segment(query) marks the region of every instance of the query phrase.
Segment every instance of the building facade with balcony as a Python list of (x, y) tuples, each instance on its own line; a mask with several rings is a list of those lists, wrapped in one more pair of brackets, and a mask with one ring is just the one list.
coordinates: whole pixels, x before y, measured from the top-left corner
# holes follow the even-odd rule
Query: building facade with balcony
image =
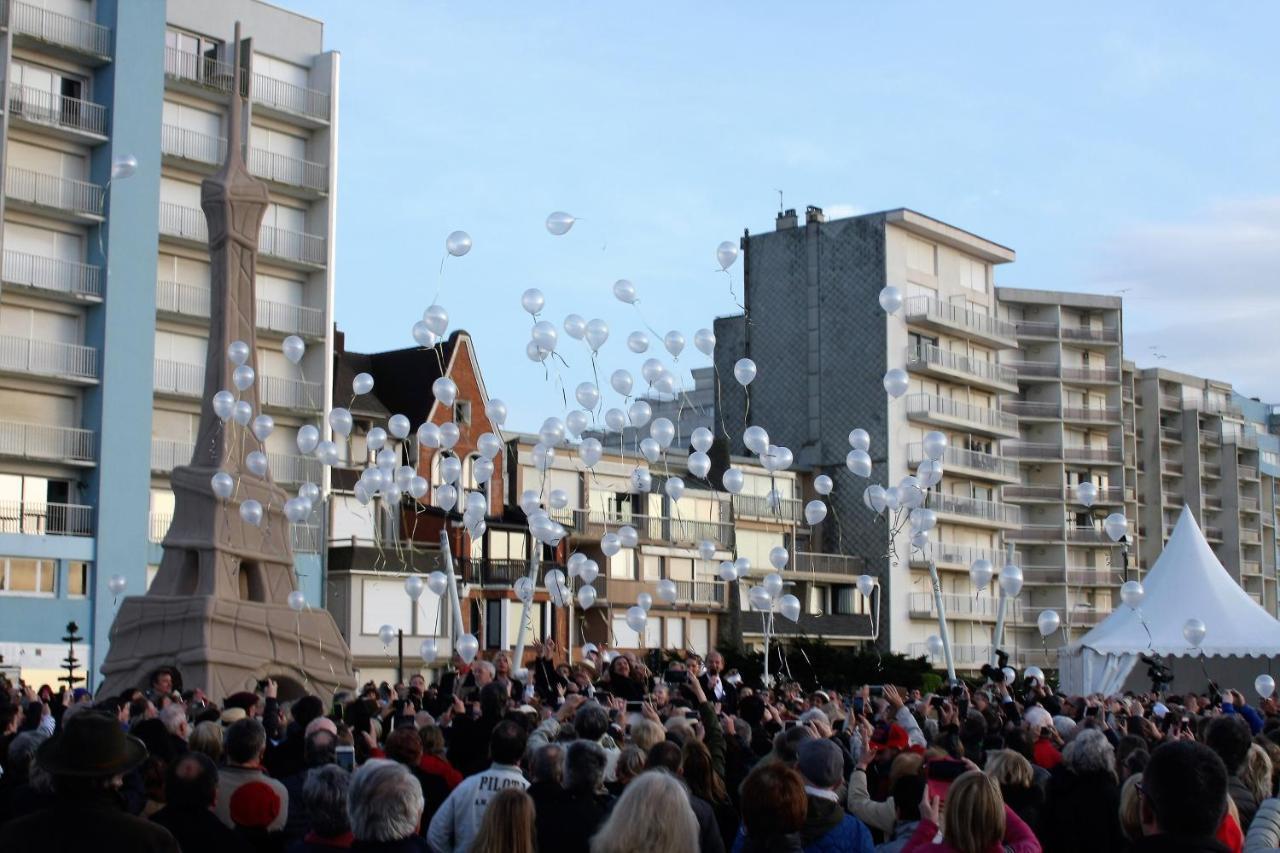
[(1271, 407), (1237, 394), (1230, 384), (1161, 368), (1150, 368), (1137, 373), (1137, 439), (1141, 481), (1139, 527), (1143, 562), (1149, 566), (1161, 552), (1185, 503), (1191, 509), (1220, 562), (1254, 600), (1276, 615), (1276, 523), (1275, 476), (1280, 473), (1280, 442), (1269, 419)]
[[(0, 47), (9, 73), (0, 94), (0, 171), (5, 181), (0, 200), (0, 486), (0, 655), (36, 680), (51, 680), (65, 649), (59, 639), (67, 621), (76, 620), (89, 641), (78, 653), (92, 674), (105, 654), (116, 603), (105, 587), (113, 573), (127, 578), (127, 594), (140, 594), (148, 585), (173, 508), (167, 473), (190, 459), (199, 411), (209, 303), (209, 267), (198, 183), (221, 161), (229, 79), (227, 43), (238, 20), (252, 46), (247, 163), (270, 186), (272, 202), (262, 235), (257, 284), (258, 382), (277, 429), (266, 443), (274, 478), (291, 491), (305, 480), (325, 484), (315, 461), (298, 457), (294, 437), (299, 426), (320, 420), (330, 376), (338, 54), (323, 48), (322, 23), (256, 0), (203, 3), (192, 0), (12, 0), (0, 6)], [(298, 568), (309, 599), (320, 599), (319, 533), (305, 526), (294, 534)], [(282, 357), (281, 340), (292, 333), (305, 338), (309, 353), (297, 368)], [(111, 180), (112, 162), (128, 155), (138, 160), (135, 174)]]
[[(1052, 652), (1046, 657), (1037, 627), (1038, 615), (1048, 608), (1059, 613), (1067, 637), (1074, 642), (1111, 611), (1124, 578), (1121, 551), (1102, 532), (1102, 519), (1116, 511), (1137, 518), (1132, 371), (1122, 362), (1123, 316), (1121, 298), (1081, 293), (998, 287), (1000, 306), (1016, 329), (1018, 348), (1004, 362), (1017, 376), (1018, 393), (1005, 401), (1004, 410), (1019, 418), (1019, 438), (1003, 442), (1004, 455), (1018, 462), (1020, 482), (1002, 487), (1005, 502), (1022, 508), (1022, 523), (1007, 535), (1019, 551), (1025, 582), (1017, 614), (1010, 614), (1003, 643), (1026, 664), (1056, 665)], [(1077, 488), (1083, 481), (1095, 484), (1097, 497), (1091, 509), (1079, 503)], [(1130, 577), (1137, 578), (1138, 541), (1132, 536), (1129, 548)], [(1051, 650), (1061, 643), (1061, 635), (1048, 644)]]
[[(768, 316), (768, 324), (735, 316), (716, 321), (718, 371), (731, 376), (733, 361), (745, 355), (755, 360), (761, 371), (750, 387), (750, 422), (766, 428), (771, 442), (791, 448), (805, 483), (821, 472), (835, 479), (828, 518), (808, 550), (856, 554), (880, 584), (878, 639), (884, 648), (907, 652), (937, 630), (928, 574), (929, 558), (938, 566), (955, 647), (989, 646), (994, 609), (985, 593), (975, 599), (966, 572), (979, 555), (1000, 562), (1006, 533), (1020, 526), (1020, 509), (1003, 498), (1001, 487), (1021, 479), (1017, 461), (1002, 453), (1002, 443), (1019, 438), (1019, 419), (1003, 406), (1018, 391), (1018, 376), (1001, 355), (1017, 346), (1016, 329), (999, 311), (993, 268), (1014, 259), (1013, 250), (911, 210), (901, 209), (832, 221), (812, 207), (801, 224), (792, 210), (779, 215), (774, 232), (743, 237), (746, 315)], [(886, 523), (863, 504), (862, 491), (872, 482), (895, 485), (923, 462), (922, 437), (935, 429), (948, 435), (944, 479), (928, 498), (938, 520), (928, 552), (913, 552), (906, 531), (890, 543)], [(845, 467), (849, 431), (857, 426), (869, 431), (874, 468), (871, 481), (854, 478)], [(741, 436), (747, 401), (741, 389), (725, 384), (719, 391), (728, 433)], [(881, 379), (890, 368), (903, 368), (909, 376), (909, 389), (899, 400), (887, 397)], [(886, 285), (898, 287), (904, 301), (897, 313), (886, 315), (876, 300)]]

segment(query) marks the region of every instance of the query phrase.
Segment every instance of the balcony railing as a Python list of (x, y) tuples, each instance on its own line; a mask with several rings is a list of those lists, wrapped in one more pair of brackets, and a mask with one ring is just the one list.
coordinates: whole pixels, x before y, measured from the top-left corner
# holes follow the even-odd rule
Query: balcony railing
[(1071, 421), (1104, 422), (1114, 422), (1120, 420), (1120, 409), (1116, 407), (1063, 407), (1063, 419)]
[(1063, 448), (1064, 457), (1067, 461), (1085, 463), (1109, 463), (1116, 464), (1123, 461), (1123, 449), (1118, 447), (1089, 447), (1068, 445)]
[(1046, 442), (1007, 441), (1000, 444), (1001, 452), (1004, 456), (1016, 459), (1051, 460), (1062, 459), (1063, 447), (1056, 443)]
[(204, 374), (204, 365), (191, 364), (163, 359), (156, 359), (154, 363), (153, 380), (153, 391), (186, 396), (199, 396), (203, 394)]
[(318, 383), (266, 375), (261, 375), (258, 380), (262, 404), (281, 408), (300, 409), (311, 411), (320, 411), (323, 405), (322, 386)]
[(84, 380), (96, 380), (98, 375), (97, 352), (94, 348), (73, 344), (4, 335), (0, 335), (0, 369), (15, 372), (22, 372)]
[(1009, 399), (1002, 401), (1002, 410), (1010, 414), (1025, 418), (1035, 418), (1060, 419), (1062, 412), (1061, 406), (1055, 402), (1044, 402)]
[(328, 93), (279, 80), (260, 73), (253, 73), (251, 92), (253, 101), (279, 110), (326, 121), (329, 117), (329, 97)]
[(781, 498), (772, 503), (767, 495), (755, 495), (739, 494), (732, 496), (732, 504), (735, 516), (742, 516), (765, 519), (775, 519), (792, 523), (800, 521), (803, 517), (803, 501), (791, 498)]
[(1260, 561), (1240, 561), (1240, 574), (1245, 575), (1254, 576), (1262, 574), (1262, 567)]
[[(994, 455), (951, 446), (947, 446), (941, 461), (945, 468), (960, 468), (972, 471), (984, 472), (996, 477), (1015, 479), (1019, 477), (1019, 470), (1017, 462)], [(908, 446), (908, 456), (909, 464), (916, 465), (925, 459), (921, 443), (913, 443)]]
[(104, 106), (85, 100), (55, 94), (50, 91), (14, 84), (10, 88), (9, 108), (12, 116), (38, 124), (68, 129), (98, 136), (106, 136), (106, 110)]
[[(231, 64), (213, 57), (181, 50), (171, 47), (165, 47), (165, 74), (170, 77), (197, 84), (206, 88), (230, 94), (234, 70)], [(248, 92), (248, 81), (241, 77), (242, 95)]]
[(1061, 371), (1061, 378), (1065, 381), (1088, 382), (1120, 382), (1120, 368), (1112, 367), (1097, 368), (1081, 367), (1063, 367)]
[[(258, 299), (256, 306), (256, 324), (258, 328), (286, 334), (297, 334), (317, 338), (324, 336), (324, 312), (319, 309), (262, 299)], [(208, 287), (168, 281), (157, 281), (157, 307), (160, 311), (194, 317), (209, 317), (211, 293)]]
[(1058, 336), (1059, 324), (1054, 321), (1020, 320), (1015, 321), (1018, 338), (1031, 337), (1054, 338)]
[(306, 264), (323, 266), (326, 262), (325, 238), (318, 236), (264, 225), (260, 231), (259, 242), (259, 249), (262, 254)]
[(791, 572), (840, 575), (851, 577), (860, 575), (866, 572), (865, 561), (860, 557), (836, 554), (798, 551), (792, 554), (791, 565), (786, 569)]
[(1101, 327), (1073, 326), (1065, 325), (1061, 328), (1062, 339), (1071, 340), (1111, 343), (1119, 342), (1120, 332), (1118, 327), (1105, 326)]
[(104, 193), (101, 186), (89, 182), (60, 177), (10, 165), (6, 170), (5, 194), (11, 199), (41, 207), (59, 210), (82, 216), (100, 218), (102, 214)]
[[(996, 566), (1002, 566), (1007, 558), (1007, 552), (1002, 549), (994, 549), (941, 542), (932, 542), (929, 546), (929, 552), (927, 556), (915, 552), (911, 559), (912, 565), (919, 567), (927, 566), (929, 557), (939, 565), (959, 567), (967, 569), (977, 559), (988, 559)], [(1015, 554), (1015, 561), (1021, 558)]]
[(1246, 527), (1241, 527), (1239, 531), (1239, 537), (1241, 542), (1247, 544), (1258, 544), (1261, 540), (1261, 534), (1260, 530)]
[(1061, 541), (1064, 537), (1062, 524), (1033, 524), (1027, 523), (1012, 531), (1007, 534), (1011, 539), (1039, 542), (1046, 542)]
[(1003, 488), (1002, 495), (1006, 500), (1040, 500), (1057, 501), (1063, 499), (1063, 488), (1059, 485), (1044, 485), (1020, 484), (1018, 485), (1007, 485)]
[(937, 512), (964, 516), (1004, 525), (1015, 525), (1020, 523), (1022, 513), (1020, 507), (1005, 504), (1000, 502), (947, 494), (942, 494), (930, 491), (926, 504)]
[(934, 395), (918, 393), (909, 395), (906, 399), (908, 415), (930, 415), (957, 419), (973, 425), (988, 429), (1013, 432), (1017, 431), (1017, 417), (993, 409), (989, 409)]
[(203, 242), (208, 240), (207, 222), (203, 210), (161, 201), (159, 212), (159, 231), (163, 235)]
[(111, 57), (111, 33), (109, 29), (88, 20), (51, 11), (17, 0), (8, 0), (7, 24), (15, 33), (98, 57), (107, 58)]
[(226, 138), (206, 134), (165, 123), (162, 127), (162, 154), (213, 165), (220, 164), (225, 159), (226, 147)]
[(9, 284), (85, 297), (102, 297), (101, 269), (96, 266), (40, 256), (12, 250), (5, 250), (3, 260), (3, 280)]
[(21, 422), (0, 421), (0, 455), (25, 459), (82, 462), (92, 462), (94, 458), (95, 433), (91, 430)]
[(1066, 575), (1067, 584), (1073, 586), (1100, 586), (1105, 587), (1118, 586), (1124, 582), (1124, 573), (1120, 570), (1083, 568), (1068, 568)]
[(1161, 463), (1161, 468), (1162, 472), (1173, 475), (1181, 476), (1183, 472), (1183, 463), (1180, 461), (1166, 458), (1162, 458)]
[(1178, 427), (1160, 426), (1160, 434), (1162, 441), (1169, 441), (1178, 443), (1182, 443), (1182, 429)]
[(248, 158), (248, 167), (251, 172), (261, 178), (292, 186), (296, 186), (320, 192), (326, 191), (328, 184), (328, 170), (326, 164), (291, 157), (257, 148), (250, 148)]
[(1159, 403), (1160, 407), (1179, 411), (1183, 409), (1183, 402), (1181, 396), (1176, 394), (1165, 394), (1163, 393), (1159, 395)]
[(688, 544), (694, 544), (706, 539), (727, 547), (732, 546), (734, 541), (734, 528), (732, 524), (717, 522), (683, 520), (672, 517), (645, 515), (631, 515), (598, 511), (573, 510), (574, 529), (589, 535), (616, 530), (619, 526), (629, 525), (635, 528), (640, 538), (652, 542), (673, 541)]
[(1110, 545), (1115, 543), (1110, 538), (1102, 529), (1091, 527), (1067, 526), (1067, 541), (1086, 544), (1101, 544)]
[[(969, 595), (944, 593), (942, 599), (948, 617), (973, 617), (985, 619), (993, 619), (997, 616), (998, 598), (992, 595)], [(911, 615), (937, 618), (936, 606), (933, 593), (920, 593), (909, 594), (909, 611)], [(1014, 599), (1006, 608), (1006, 617), (1015, 621), (1021, 618), (1022, 604)]]
[(1212, 446), (1220, 446), (1222, 441), (1220, 432), (1210, 430), (1200, 429), (1199, 434), (1201, 443)]
[[(991, 652), (991, 645), (957, 644), (951, 644), (950, 648), (953, 662), (958, 666), (969, 668), (988, 662)], [(926, 643), (911, 643), (909, 647), (908, 656), (914, 658), (931, 656)], [(941, 654), (936, 657), (939, 662), (943, 657)]]
[(1016, 373), (1008, 367), (988, 359), (972, 357), (962, 352), (958, 352), (927, 344), (908, 346), (906, 359), (908, 368), (927, 367), (964, 374), (980, 382), (1001, 384), (1015, 386), (1017, 381)]
[(905, 305), (905, 316), (908, 321), (919, 320), (930, 320), (971, 332), (989, 338), (1016, 341), (1016, 330), (1015, 325), (985, 313), (925, 296), (907, 298)]
[(27, 501), (0, 501), (0, 533), (36, 535), (92, 536), (94, 532), (93, 507), (83, 505)]
[(1238, 465), (1239, 479), (1254, 480), (1258, 480), (1258, 470), (1255, 466)]
[(173, 517), (172, 513), (159, 513), (151, 512), (148, 517), (148, 540), (154, 543), (162, 543), (172, 522)]
[(1242, 511), (1253, 513), (1257, 513), (1259, 510), (1259, 502), (1257, 498), (1243, 496), (1239, 498), (1239, 506)]
[(176, 467), (189, 464), (194, 450), (194, 443), (153, 437), (151, 442), (150, 465), (152, 471), (163, 472), (170, 472)]

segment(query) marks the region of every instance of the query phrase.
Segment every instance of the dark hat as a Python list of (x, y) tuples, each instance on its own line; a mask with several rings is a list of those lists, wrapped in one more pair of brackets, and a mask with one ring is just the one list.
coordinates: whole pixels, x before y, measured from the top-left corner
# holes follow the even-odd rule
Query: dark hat
[(108, 777), (126, 772), (140, 765), (147, 757), (147, 750), (142, 741), (126, 734), (115, 719), (96, 712), (88, 711), (77, 714), (66, 722), (62, 732), (41, 745), (36, 752), (37, 764), (53, 776)]
[(797, 769), (810, 785), (820, 788), (832, 788), (838, 785), (843, 777), (843, 755), (839, 747), (831, 740), (815, 738), (801, 742), (797, 748)]
[(240, 708), (248, 712), (250, 711), (258, 704), (259, 698), (256, 694), (248, 691), (243, 691), (234, 693), (227, 697), (224, 703), (224, 709), (233, 708)]

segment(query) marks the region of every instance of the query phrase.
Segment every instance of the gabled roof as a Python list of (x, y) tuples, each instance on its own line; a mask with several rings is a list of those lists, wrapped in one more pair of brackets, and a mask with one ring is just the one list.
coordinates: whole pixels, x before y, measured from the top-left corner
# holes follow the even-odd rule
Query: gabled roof
[[(383, 420), (393, 414), (405, 414), (415, 428), (426, 420), (434, 402), (431, 384), (442, 375), (441, 366), (448, 370), (460, 337), (468, 334), (459, 329), (433, 348), (416, 347), (369, 354), (350, 352), (340, 345), (335, 345), (334, 388), (332, 406), (349, 406), (354, 416)], [(368, 372), (374, 379), (374, 389), (370, 394), (359, 396), (352, 404), (351, 389), (353, 379), (359, 372)]]
[[(1082, 647), (1104, 654), (1146, 653), (1177, 656), (1272, 656), (1280, 654), (1280, 622), (1273, 618), (1246, 593), (1225, 570), (1209, 546), (1189, 509), (1185, 507), (1165, 548), (1143, 581), (1146, 596), (1137, 611), (1123, 604), (1071, 648), (1075, 651)], [(1199, 649), (1194, 649), (1183, 636), (1183, 625), (1194, 617), (1204, 622), (1207, 632)]]

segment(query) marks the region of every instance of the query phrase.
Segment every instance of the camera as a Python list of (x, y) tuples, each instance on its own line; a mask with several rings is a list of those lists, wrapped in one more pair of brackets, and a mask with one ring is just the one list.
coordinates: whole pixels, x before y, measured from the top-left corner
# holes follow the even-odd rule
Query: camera
[(1003, 650), (997, 648), (996, 652), (997, 658), (997, 665), (983, 664), (980, 671), (983, 676), (993, 683), (1004, 683), (1005, 679), (1003, 669), (1007, 667), (1009, 659), (1009, 654)]
[(1152, 657), (1143, 654), (1140, 659), (1143, 664), (1147, 665), (1147, 676), (1151, 681), (1153, 693), (1161, 693), (1174, 679), (1172, 671), (1164, 664)]

